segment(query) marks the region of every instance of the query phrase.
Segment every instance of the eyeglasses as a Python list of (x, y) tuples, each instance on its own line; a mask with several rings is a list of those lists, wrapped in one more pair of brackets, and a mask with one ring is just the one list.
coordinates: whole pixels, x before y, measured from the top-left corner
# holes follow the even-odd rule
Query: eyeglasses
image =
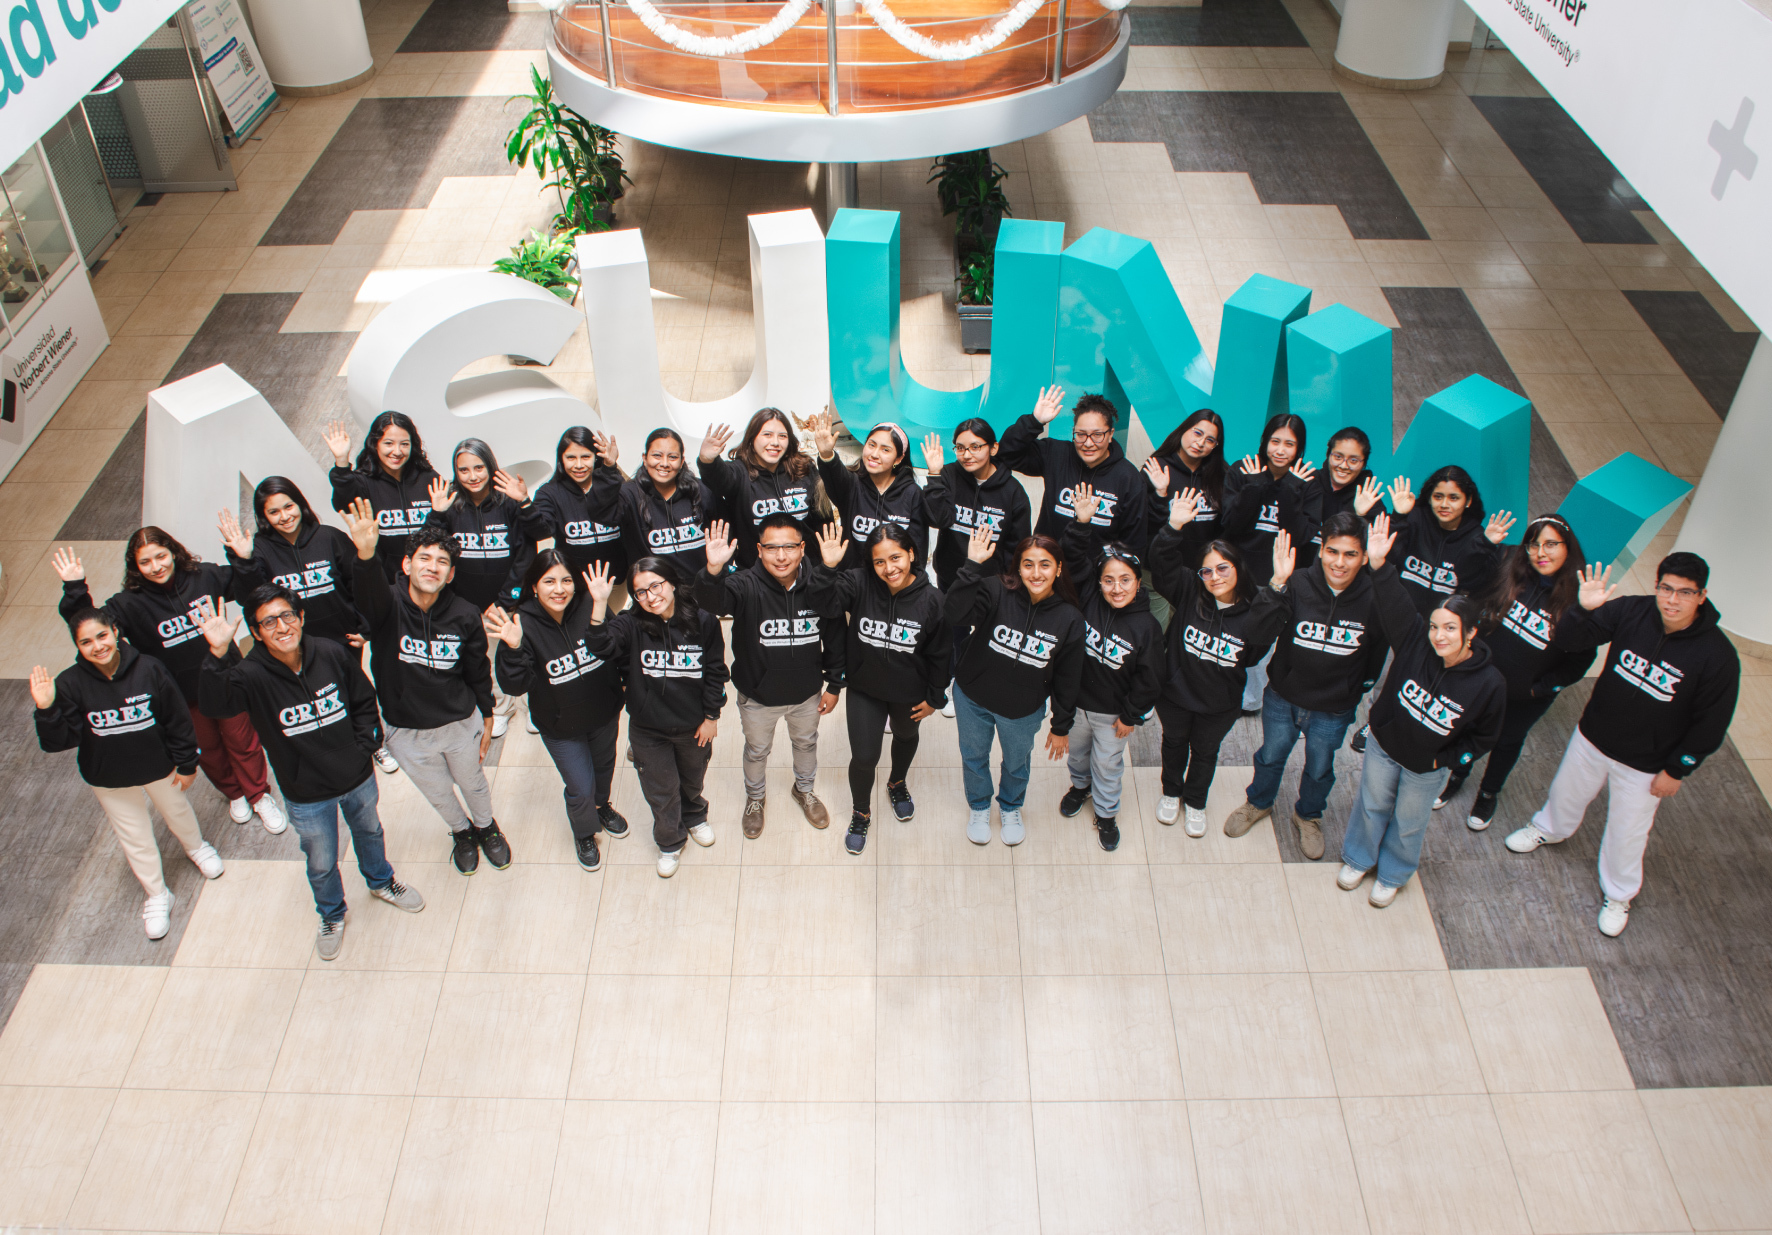
[(300, 615), (292, 611), (287, 610), (263, 616), (257, 621), (260, 629), (275, 629), (287, 626), (293, 628), (299, 626), (302, 620)]
[(1073, 440), (1077, 442), (1098, 443), (1108, 440), (1112, 435), (1112, 430), (1102, 430), (1100, 431), (1075, 431)]
[(1354, 456), (1340, 452), (1334, 452), (1329, 455), (1329, 462), (1349, 467), (1363, 467), (1366, 461), (1363, 456)]
[(803, 550), (803, 543), (796, 543), (792, 544), (759, 544), (759, 552), (780, 556), (795, 553)]
[(657, 580), (653, 584), (642, 587), (635, 587), (631, 589), (633, 596), (643, 600), (662, 595), (661, 590), (669, 586), (668, 582), (664, 580)]
[(1209, 581), (1215, 577), (1220, 578), (1228, 578), (1234, 574), (1236, 568), (1231, 563), (1222, 562), (1215, 566), (1202, 566), (1198, 571), (1199, 576), (1202, 580)]
[(955, 442), (954, 447), (956, 454), (975, 454), (988, 452), (991, 448), (990, 443), (980, 442), (973, 444), (966, 444)]
[(1664, 583), (1657, 583), (1656, 588), (1657, 592), (1663, 595), (1683, 601), (1689, 601), (1698, 597), (1701, 593), (1701, 589), (1683, 588), (1674, 588)]

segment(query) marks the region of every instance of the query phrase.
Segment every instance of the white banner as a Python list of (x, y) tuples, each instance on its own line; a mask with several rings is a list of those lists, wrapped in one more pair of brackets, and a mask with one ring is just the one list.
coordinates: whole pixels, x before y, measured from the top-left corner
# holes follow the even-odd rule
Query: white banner
[(277, 96), (266, 71), (238, 0), (194, 0), (185, 8), (195, 34), (206, 73), (234, 133), (243, 135), (277, 102)]
[(109, 343), (109, 337), (84, 267), (77, 266), (18, 330), (0, 354), (3, 382), (0, 388), (0, 479), (11, 469)]
[(1766, 232), (1772, 217), (1772, 17), (1743, 0), (1471, 0), (1466, 1), (1596, 144), (1744, 311), (1764, 329), (1772, 328), (1772, 243)]

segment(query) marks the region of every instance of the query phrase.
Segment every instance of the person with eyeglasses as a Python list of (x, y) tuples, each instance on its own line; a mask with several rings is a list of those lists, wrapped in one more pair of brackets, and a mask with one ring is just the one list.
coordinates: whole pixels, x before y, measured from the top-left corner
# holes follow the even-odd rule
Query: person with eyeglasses
[(1300, 569), (1306, 569), (1314, 560), (1322, 545), (1321, 528), (1336, 514), (1348, 511), (1367, 523), (1378, 513), (1387, 513), (1383, 500), (1384, 488), (1376, 475), (1365, 466), (1371, 455), (1370, 437), (1358, 427), (1348, 426), (1336, 431), (1330, 439), (1323, 464), (1305, 484), (1302, 504), (1310, 516), (1307, 520), (1308, 543), (1299, 543)]
[(1618, 588), (1607, 584), (1611, 568), (1589, 564), (1582, 574), (1577, 608), (1557, 633), (1557, 642), (1568, 649), (1609, 645), (1606, 660), (1541, 808), (1529, 824), (1506, 837), (1507, 848), (1521, 854), (1564, 841), (1580, 827), (1587, 807), (1603, 786), (1608, 792), (1607, 817), (1597, 865), (1603, 900), (1597, 923), (1602, 934), (1615, 937), (1627, 927), (1631, 903), (1643, 884), (1643, 855), (1660, 802), (1677, 794), (1684, 782), (1724, 741), (1739, 697), (1740, 659), (1707, 595), (1709, 565), (1690, 551), (1665, 556), (1657, 566), (1655, 595), (1613, 598)]
[[(383, 740), (376, 696), (355, 652), (329, 639), (312, 637), (304, 629), (302, 599), (278, 584), (256, 587), (241, 604), (255, 641), (252, 650), (242, 659), (234, 642), (238, 626), (217, 613), (201, 629), (210, 653), (201, 664), (200, 689), (204, 707), (247, 712), (262, 737), (306, 859), (307, 875), (320, 919), (315, 950), (322, 961), (337, 960), (343, 945), (347, 904), (338, 867), (340, 814), (348, 827), (359, 870), (372, 896), (406, 912), (420, 912), (426, 903), (417, 890), (400, 882), (386, 857), (384, 833), (377, 809), (379, 791), (372, 756)], [(374, 511), (360, 501), (363, 517), (374, 526)]]
[[(1306, 504), (1306, 486), (1315, 472), (1303, 459), (1306, 443), (1306, 426), (1300, 416), (1282, 412), (1270, 418), (1263, 430), (1259, 454), (1247, 457), (1228, 475), (1223, 533), (1238, 548), (1252, 573), (1251, 589), (1268, 581), (1277, 533), (1284, 530), (1293, 546), (1307, 544), (1318, 516), (1316, 510)], [(1267, 680), (1267, 662), (1265, 658), (1250, 666), (1240, 710), (1245, 716), (1258, 714)]]
[(1060, 801), (1060, 816), (1075, 818), (1086, 801), (1092, 801), (1098, 842), (1105, 851), (1114, 851), (1120, 842), (1119, 815), (1126, 743), (1150, 713), (1161, 693), (1166, 672), (1163, 629), (1152, 614), (1147, 592), (1140, 584), (1141, 559), (1118, 542), (1102, 544), (1092, 522), (1096, 497), (1089, 485), (1079, 484), (1072, 497), (1076, 516), (1063, 541), (1067, 573), (1077, 582), (1083, 620), (1085, 660), (1078, 695), (1078, 722), (1071, 730), (1068, 754), (1069, 788)]
[(696, 603), (719, 616), (732, 618), (733, 678), (744, 737), (743, 763), (746, 799), (741, 821), (746, 838), (759, 837), (765, 824), (767, 762), (778, 724), (785, 722), (793, 752), (794, 799), (813, 828), (823, 829), (829, 825), (829, 813), (816, 794), (818, 723), (835, 708), (844, 682), (844, 636), (830, 580), (811, 580), (803, 571), (806, 526), (790, 514), (779, 512), (765, 516), (757, 527), (756, 562), (731, 575), (725, 570), (739, 548), (724, 520), (710, 524), (706, 569), (695, 576)]
[[(1151, 490), (1147, 497), (1150, 531), (1153, 536), (1167, 523), (1170, 497), (1188, 490), (1195, 494), (1195, 516), (1183, 530), (1183, 551), (1187, 566), (1197, 567), (1207, 544), (1219, 534), (1219, 517), (1224, 508), (1227, 471), (1223, 447), (1226, 432), (1221, 416), (1209, 409), (1201, 409), (1190, 414), (1167, 436), (1142, 466)], [(1148, 587), (1152, 579), (1147, 567), (1145, 578), (1152, 611), (1165, 632), (1173, 615), (1167, 601)]]
[[(645, 438), (640, 468), (632, 479), (623, 480), (617, 468), (599, 469), (594, 478), (591, 507), (593, 518), (620, 526), (624, 554), (630, 562), (649, 555), (674, 560), (689, 576), (705, 567), (706, 526), (717, 513), (717, 498), (688, 465), (683, 437), (669, 427), (654, 428)], [(606, 439), (611, 459), (619, 459), (619, 446), (612, 435)]]
[(870, 535), (876, 527), (890, 523), (907, 531), (914, 546), (917, 572), (924, 570), (928, 553), (929, 527), (925, 512), (922, 488), (917, 482), (906, 433), (894, 421), (875, 425), (863, 439), (861, 454), (854, 464), (845, 465), (835, 452), (833, 412), (829, 408), (808, 418), (807, 427), (812, 434), (824, 490), (841, 515), (850, 556), (846, 568), (873, 570), (864, 555)]
[(1041, 436), (1063, 409), (1063, 389), (1056, 384), (1042, 391), (1032, 412), (1019, 418), (1003, 436), (998, 463), (1026, 475), (1044, 478), (1044, 499), (1034, 526), (1035, 533), (1057, 543), (1074, 517), (1072, 497), (1076, 484), (1087, 483), (1096, 494), (1097, 506), (1094, 523), (1105, 539), (1121, 542), (1137, 553), (1143, 553), (1148, 540), (1146, 481), (1113, 438), (1119, 412), (1113, 403), (1101, 395), (1085, 394), (1072, 406), (1073, 435), (1070, 441)]

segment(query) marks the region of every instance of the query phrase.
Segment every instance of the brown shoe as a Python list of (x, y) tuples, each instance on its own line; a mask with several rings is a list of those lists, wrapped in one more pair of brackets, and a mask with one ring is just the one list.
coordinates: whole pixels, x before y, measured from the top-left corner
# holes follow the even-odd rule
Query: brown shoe
[(793, 791), (793, 797), (800, 805), (809, 823), (817, 829), (824, 829), (828, 827), (830, 817), (827, 810), (814, 793), (801, 791), (796, 787)]
[(759, 837), (763, 830), (765, 819), (765, 800), (761, 798), (747, 799), (742, 818), (742, 828), (745, 838), (752, 839)]
[(1314, 861), (1321, 859), (1324, 853), (1324, 840), (1318, 820), (1302, 816), (1294, 810), (1292, 818), (1297, 829), (1300, 848), (1307, 858)]
[(1230, 814), (1224, 823), (1223, 832), (1228, 837), (1236, 838), (1245, 835), (1258, 821), (1271, 815), (1271, 808), (1256, 807), (1252, 804), (1245, 802)]

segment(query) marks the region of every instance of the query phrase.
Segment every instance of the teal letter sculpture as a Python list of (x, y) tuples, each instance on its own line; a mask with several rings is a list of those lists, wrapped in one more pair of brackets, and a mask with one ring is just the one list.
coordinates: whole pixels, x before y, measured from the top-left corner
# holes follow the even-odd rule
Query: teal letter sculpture
[(1334, 304), (1286, 327), (1289, 410), (1305, 419), (1308, 459), (1319, 461), (1330, 434), (1345, 426), (1362, 428), (1372, 440), (1372, 457), (1367, 465), (1383, 478), (1392, 475), (1393, 414), (1392, 409), (1392, 341), (1390, 329), (1341, 304)]
[(1627, 451), (1578, 481), (1557, 510), (1574, 528), (1589, 562), (1614, 565), (1613, 582), (1634, 563), (1680, 503), (1694, 489), (1691, 484)]
[(1517, 517), (1506, 543), (1519, 543), (1528, 520), (1531, 425), (1531, 404), (1527, 399), (1479, 375), (1472, 375), (1424, 400), (1396, 452), (1392, 473), (1408, 478), (1420, 498), (1425, 478), (1442, 466), (1456, 462), (1472, 475), (1489, 513), (1509, 511)]
[(1225, 422), (1225, 458), (1235, 460), (1258, 451), (1260, 431), (1270, 417), (1288, 409), (1286, 327), (1307, 315), (1312, 294), (1311, 289), (1258, 274), (1251, 276), (1223, 305), (1211, 406)]
[(1064, 230), (1061, 222), (1004, 219), (995, 245), (991, 367), (983, 415), (1000, 434), (1021, 416), (1031, 411), (1043, 386), (1051, 379), (1055, 346)]

